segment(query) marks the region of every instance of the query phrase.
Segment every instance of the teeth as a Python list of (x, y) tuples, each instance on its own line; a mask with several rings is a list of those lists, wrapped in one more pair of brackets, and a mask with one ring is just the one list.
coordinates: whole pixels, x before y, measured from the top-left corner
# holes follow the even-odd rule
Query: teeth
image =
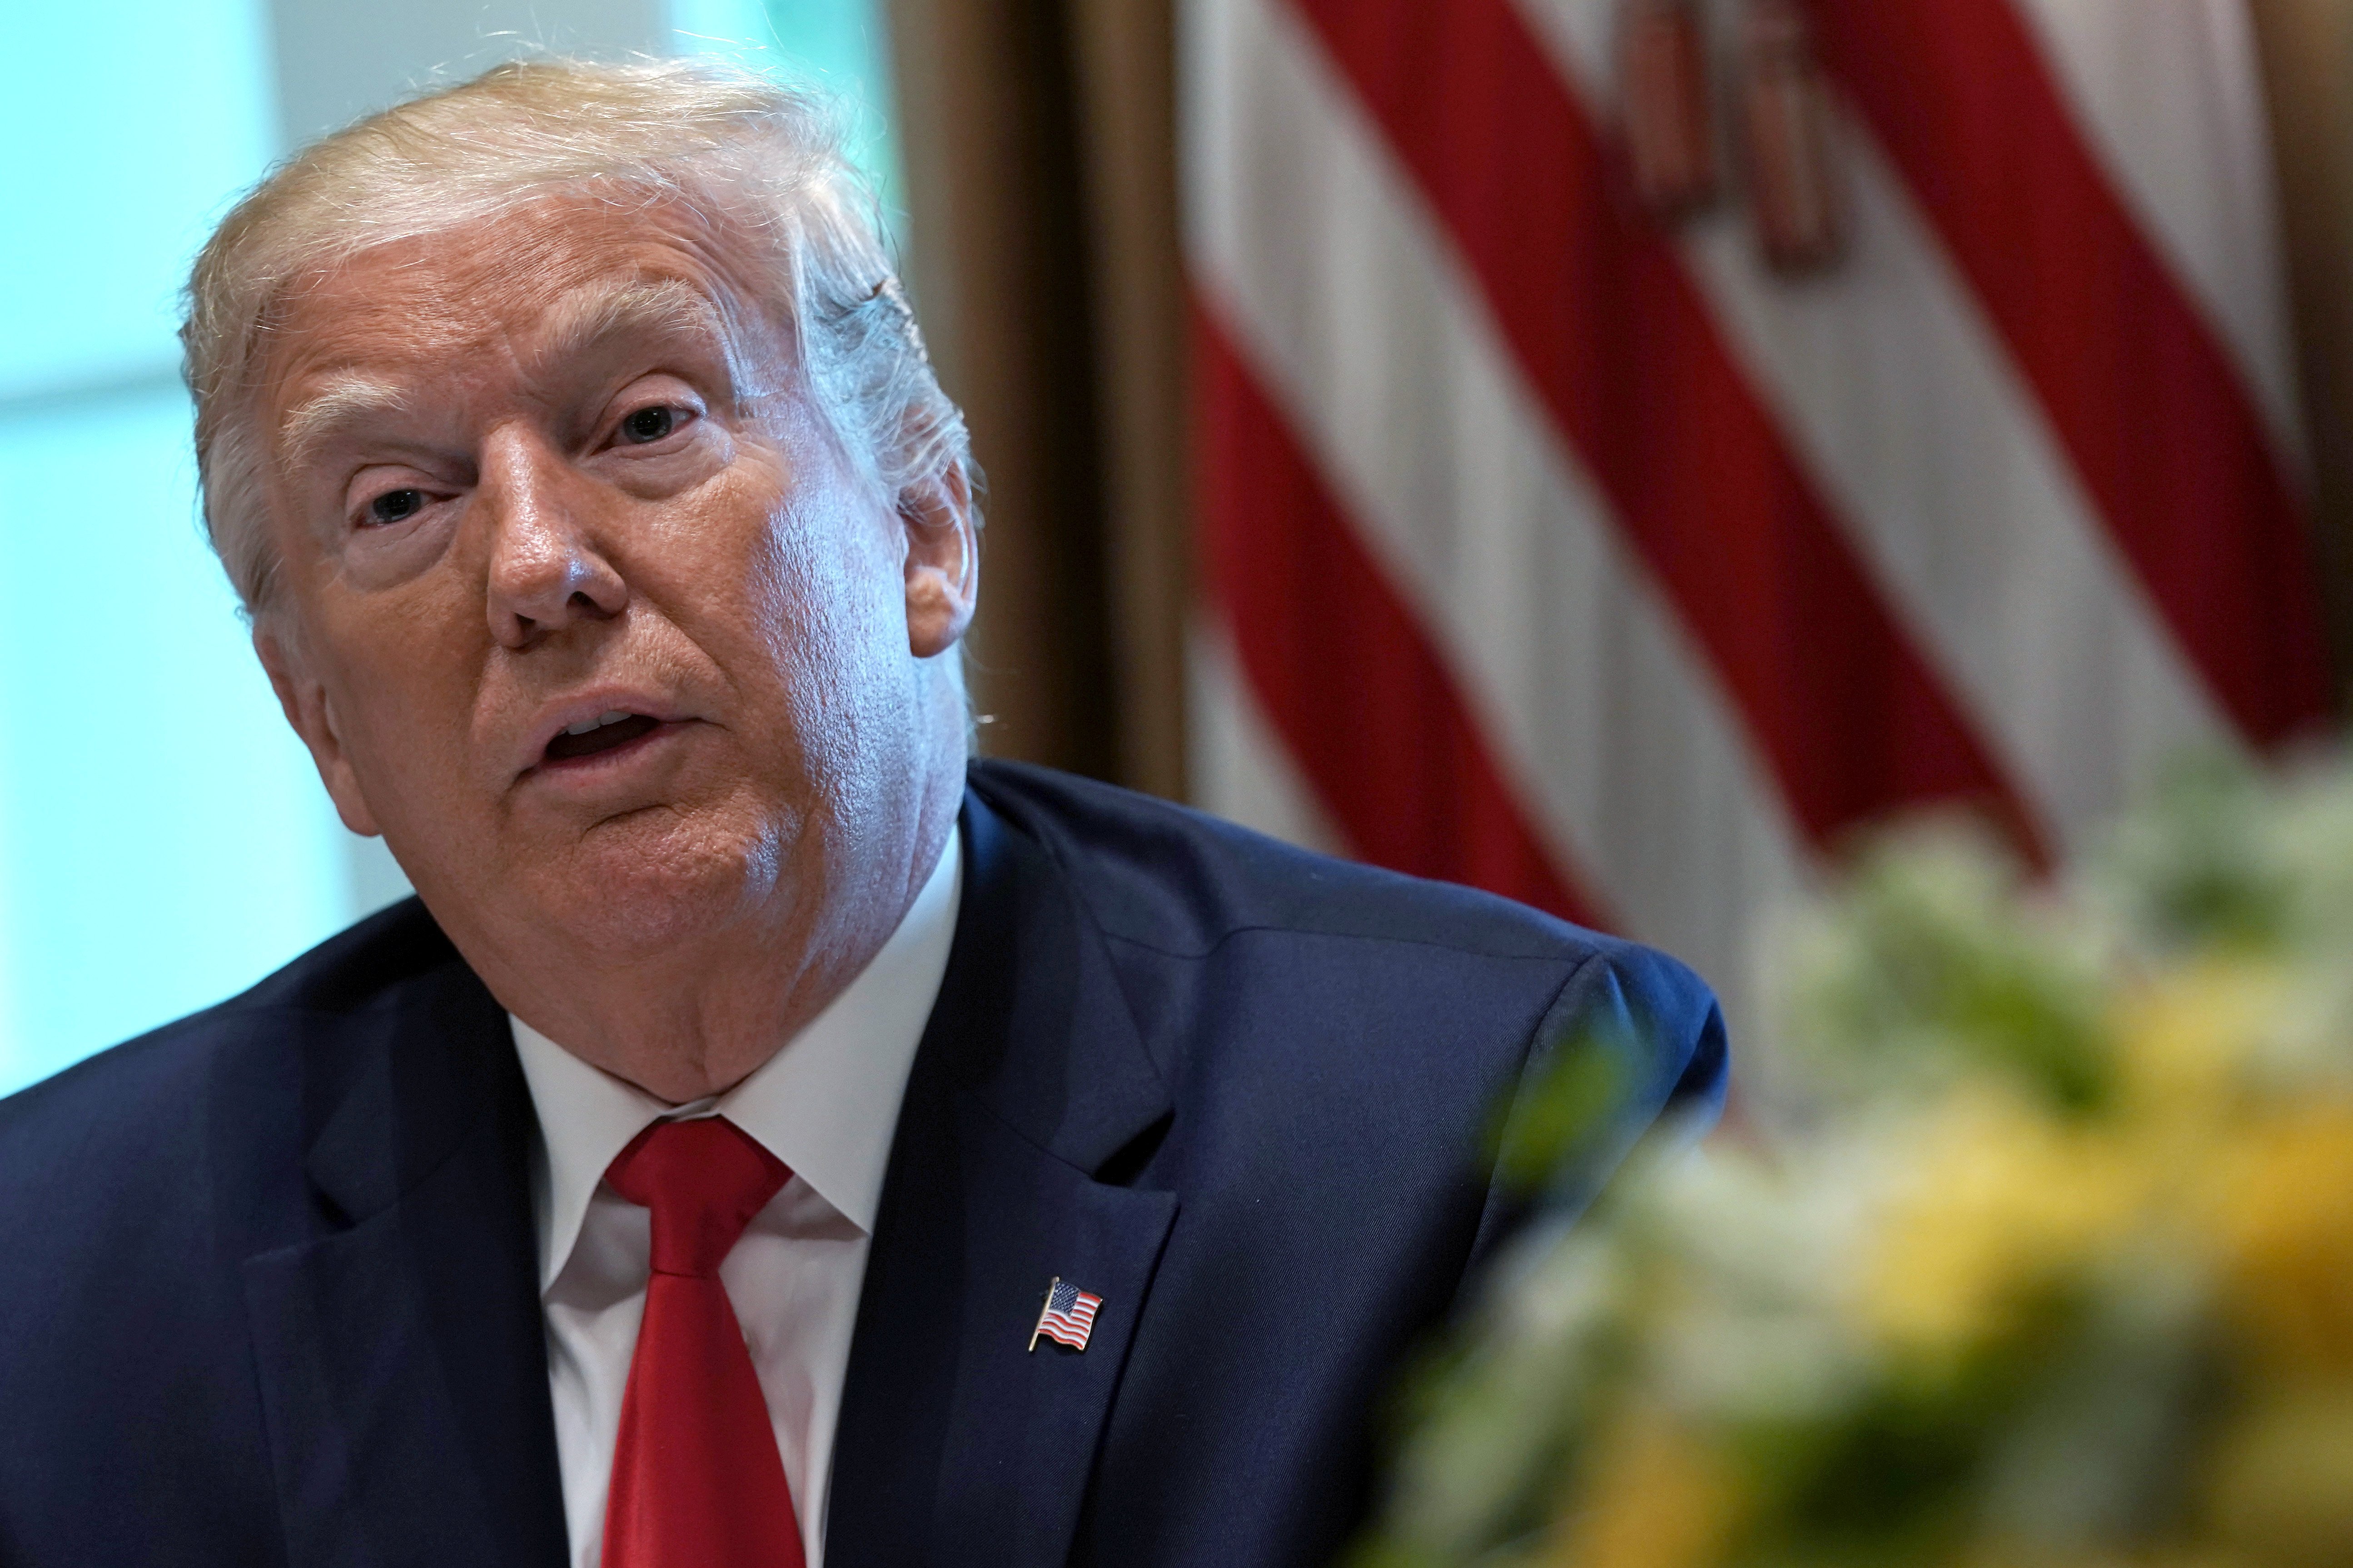
[(568, 735), (575, 736), (585, 734), (597, 728), (623, 721), (632, 716), (628, 710), (607, 710), (594, 720), (585, 720), (566, 727), (564, 732)]

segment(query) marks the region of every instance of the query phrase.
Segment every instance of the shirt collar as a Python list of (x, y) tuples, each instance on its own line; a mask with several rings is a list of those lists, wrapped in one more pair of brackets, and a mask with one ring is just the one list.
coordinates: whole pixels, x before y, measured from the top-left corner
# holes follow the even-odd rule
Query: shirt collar
[(674, 1107), (581, 1059), (511, 1014), (510, 1025), (543, 1135), (533, 1192), (543, 1292), (553, 1286), (576, 1243), (591, 1199), (608, 1165), (643, 1128), (665, 1117), (723, 1114), (757, 1141), (861, 1231), (871, 1235), (905, 1082), (945, 972), (961, 897), (960, 833), (951, 831), (932, 874), (885, 945), (839, 996), (754, 1072), (724, 1094)]

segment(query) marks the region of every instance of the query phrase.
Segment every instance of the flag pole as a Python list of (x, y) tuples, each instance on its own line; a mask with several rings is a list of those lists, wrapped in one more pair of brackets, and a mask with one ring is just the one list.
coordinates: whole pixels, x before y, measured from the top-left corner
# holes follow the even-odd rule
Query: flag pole
[(1037, 1340), (1042, 1332), (1044, 1319), (1051, 1305), (1053, 1288), (1060, 1284), (1060, 1276), (1055, 1276), (1050, 1280), (1028, 1346), (1028, 1352), (1034, 1353)]

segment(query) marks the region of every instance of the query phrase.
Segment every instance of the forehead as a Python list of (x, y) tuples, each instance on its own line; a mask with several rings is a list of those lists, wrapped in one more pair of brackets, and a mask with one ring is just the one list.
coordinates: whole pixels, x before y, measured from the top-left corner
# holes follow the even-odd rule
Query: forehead
[(512, 363), (519, 353), (558, 349), (618, 327), (718, 331), (733, 345), (749, 324), (743, 303), (759, 293), (740, 256), (711, 225), (678, 209), (632, 208), (575, 198), (543, 201), (512, 212), (372, 247), (309, 280), (280, 300), (263, 379), (280, 407), (310, 385), (363, 372), (428, 371), (437, 375)]

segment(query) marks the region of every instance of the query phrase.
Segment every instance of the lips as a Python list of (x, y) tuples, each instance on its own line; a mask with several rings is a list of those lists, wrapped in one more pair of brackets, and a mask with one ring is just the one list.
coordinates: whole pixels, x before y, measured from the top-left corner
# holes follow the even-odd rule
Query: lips
[(662, 721), (649, 715), (614, 709), (591, 721), (586, 721), (566, 728), (551, 739), (543, 752), (544, 762), (562, 762), (592, 756), (627, 745), (652, 732)]
[(511, 763), (513, 779), (570, 777), (582, 785), (644, 752), (659, 747), (666, 739), (693, 724), (701, 716), (677, 706), (670, 697), (644, 687), (616, 683), (577, 693), (543, 708), (528, 731), (517, 737)]

